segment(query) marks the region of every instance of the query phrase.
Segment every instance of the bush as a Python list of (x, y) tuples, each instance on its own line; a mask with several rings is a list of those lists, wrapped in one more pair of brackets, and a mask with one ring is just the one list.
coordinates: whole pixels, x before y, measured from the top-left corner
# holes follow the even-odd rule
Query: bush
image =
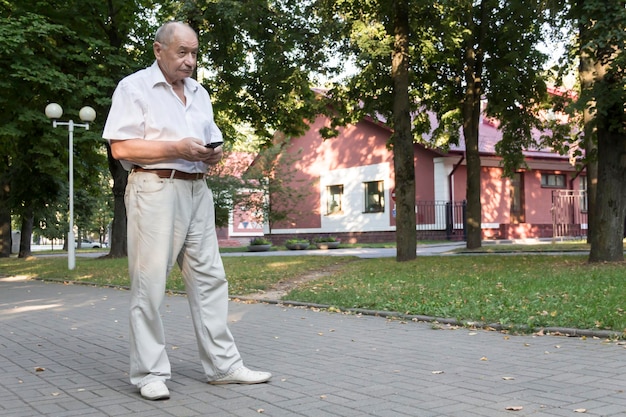
[(314, 239), (314, 243), (322, 243), (333, 242), (337, 242), (339, 241), (336, 237), (332, 236), (321, 236)]
[(310, 244), (310, 243), (308, 239), (304, 239), (292, 238), (294, 239), (289, 239), (285, 241), (285, 245), (289, 245), (306, 244)]
[(271, 241), (263, 237), (255, 237), (250, 240), (250, 245), (271, 245)]

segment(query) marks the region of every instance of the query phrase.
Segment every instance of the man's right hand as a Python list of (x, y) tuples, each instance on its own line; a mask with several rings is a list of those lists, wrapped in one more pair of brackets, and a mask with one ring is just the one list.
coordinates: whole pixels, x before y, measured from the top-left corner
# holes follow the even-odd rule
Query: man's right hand
[(214, 153), (214, 149), (206, 148), (201, 140), (197, 138), (191, 137), (187, 137), (179, 141), (181, 155), (179, 158), (194, 162), (203, 161), (207, 160)]

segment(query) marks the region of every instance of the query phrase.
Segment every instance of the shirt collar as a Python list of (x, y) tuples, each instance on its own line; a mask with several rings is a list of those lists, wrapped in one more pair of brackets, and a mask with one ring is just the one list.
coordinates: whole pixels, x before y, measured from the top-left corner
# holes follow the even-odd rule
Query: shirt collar
[[(163, 74), (158, 65), (156, 59), (148, 69), (152, 87), (161, 84), (168, 84)], [(185, 85), (185, 89), (195, 93), (199, 86), (197, 82), (191, 78), (186, 78), (184, 83)]]

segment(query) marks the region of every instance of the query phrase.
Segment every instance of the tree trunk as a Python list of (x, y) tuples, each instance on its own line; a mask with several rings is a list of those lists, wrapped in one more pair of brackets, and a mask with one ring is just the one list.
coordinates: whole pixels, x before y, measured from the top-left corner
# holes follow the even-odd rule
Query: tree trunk
[(110, 243), (110, 250), (107, 257), (118, 258), (127, 256), (127, 230), (126, 226), (127, 222), (124, 196), (128, 178), (128, 172), (122, 166), (120, 162), (114, 159), (111, 153), (110, 147), (107, 142), (107, 149), (109, 169), (113, 179), (113, 185), (112, 190), (114, 198), (114, 212), (109, 243)]
[(484, 1), (481, 5), (481, 12), (480, 27), (470, 23), (473, 35), (466, 43), (465, 50), (465, 81), (467, 85), (462, 105), (463, 127), (463, 133), (465, 142), (467, 167), (466, 194), (467, 203), (466, 214), (467, 237), (466, 248), (471, 249), (481, 248), (482, 243), (482, 229), (481, 184), (481, 164), (479, 152), (479, 125), (481, 113), (480, 103), (482, 91), (481, 79), (483, 66), (483, 54), (479, 46), (484, 36), (484, 31), (488, 24), (489, 10)]
[(21, 232), (18, 258), (26, 258), (32, 255), (31, 247), (31, 243), (33, 228), (34, 218), (33, 209), (32, 205), (27, 207), (26, 207), (22, 216)]
[(594, 230), (591, 236), (590, 262), (620, 262), (624, 260), (623, 240), (624, 236), (624, 224), (626, 213), (626, 134), (624, 130), (626, 125), (626, 116), (624, 111), (623, 90), (624, 86), (621, 77), (615, 75), (612, 68), (615, 51), (611, 48), (604, 50), (596, 50), (594, 59), (595, 121), (597, 138), (598, 171), (595, 213), (593, 226)]
[(598, 185), (596, 198), (597, 210), (594, 223), (594, 231), (591, 236), (591, 246), (589, 262), (620, 262), (624, 260), (623, 240), (624, 236), (624, 222), (626, 211), (626, 138), (621, 134), (606, 132), (608, 131), (598, 127)]
[(11, 220), (10, 211), (6, 210), (2, 207), (0, 207), (0, 258), (5, 258), (10, 256), (12, 247), (11, 224)]
[[(584, 147), (587, 161), (586, 165), (587, 183), (587, 209), (588, 217), (587, 242), (591, 243), (592, 239), (592, 235), (595, 231), (594, 223), (596, 216), (596, 208), (597, 182), (598, 172), (597, 149), (597, 139), (595, 135), (594, 118), (590, 109), (596, 105), (592, 101), (587, 103), (583, 111)], [(581, 90), (583, 97), (592, 90), (594, 81), (594, 63), (593, 58), (586, 49), (581, 49), (579, 55), (579, 78)], [(588, 31), (586, 25), (579, 21), (579, 32), (580, 42), (583, 46), (587, 44)]]
[(415, 179), (414, 148), (411, 128), (410, 111), (408, 60), (409, 54), (409, 30), (408, 1), (404, 0), (394, 1), (394, 28), (395, 38), (392, 59), (393, 105), (393, 124), (394, 132), (392, 142), (393, 146), (394, 158), (396, 205), (396, 231), (397, 261), (408, 261), (416, 258), (416, 227), (415, 204)]
[(590, 141), (586, 143), (585, 151), (588, 157), (592, 155), (592, 159), (588, 160), (586, 165), (587, 183), (587, 243), (591, 243), (592, 237), (596, 230), (595, 222), (597, 215), (597, 196), (598, 170), (597, 151), (597, 147), (595, 141)]
[(0, 178), (0, 252), (0, 258), (9, 257), (11, 254), (12, 244), (11, 221), (11, 212), (8, 201), (10, 186), (8, 182), (5, 182), (3, 178)]
[(467, 97), (468, 102), (464, 104), (465, 109), (468, 113), (464, 117), (463, 133), (465, 138), (467, 169), (466, 190), (467, 207), (466, 210), (467, 238), (466, 247), (472, 249), (480, 248), (482, 244), (482, 229), (481, 225), (482, 211), (480, 194), (481, 192), (481, 183), (480, 179), (481, 167), (481, 163), (479, 153), (478, 127), (472, 110), (473, 106), (472, 102), (473, 98)]

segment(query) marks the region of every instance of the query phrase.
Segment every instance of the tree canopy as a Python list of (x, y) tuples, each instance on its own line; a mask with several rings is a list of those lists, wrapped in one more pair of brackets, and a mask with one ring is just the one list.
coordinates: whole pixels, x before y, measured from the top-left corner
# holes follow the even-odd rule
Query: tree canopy
[[(443, 148), (464, 138), (468, 171), (467, 196), (468, 248), (481, 246), (480, 161), (478, 153), (478, 123), (483, 114), (495, 117), (502, 121), (503, 139), (498, 145), (498, 151), (504, 158), (504, 169), (508, 175), (521, 165), (523, 159), (521, 150), (532, 143), (532, 129), (538, 125), (536, 104), (545, 99), (546, 88), (542, 73), (546, 56), (538, 50), (544, 13), (544, 4), (541, 0), (531, 1), (512, 0), (452, 1), (444, 0), (426, 3), (417, 1), (398, 2), (383, 0), (367, 2), (326, 0), (322, 2), (327, 16), (343, 28), (339, 39), (343, 52), (353, 56), (357, 71), (344, 86), (337, 86), (331, 92), (338, 110), (334, 122), (338, 125), (353, 121), (367, 114), (380, 114), (390, 121), (397, 135), (398, 84), (394, 84), (393, 58), (400, 27), (393, 11), (401, 2), (405, 6), (398, 13), (406, 14), (408, 45), (405, 53), (408, 63), (407, 103), (411, 116), (411, 137), (414, 141)], [(398, 187), (411, 187), (403, 177), (396, 180), (398, 200), (413, 207), (414, 195), (398, 195)], [(405, 227), (415, 229), (412, 223), (398, 221), (398, 229)], [(437, 116), (437, 125), (432, 127), (428, 111)], [(408, 159), (401, 165), (407, 167), (414, 162)], [(481, 105), (484, 99), (489, 104), (484, 110)], [(407, 152), (405, 148), (395, 158)]]

